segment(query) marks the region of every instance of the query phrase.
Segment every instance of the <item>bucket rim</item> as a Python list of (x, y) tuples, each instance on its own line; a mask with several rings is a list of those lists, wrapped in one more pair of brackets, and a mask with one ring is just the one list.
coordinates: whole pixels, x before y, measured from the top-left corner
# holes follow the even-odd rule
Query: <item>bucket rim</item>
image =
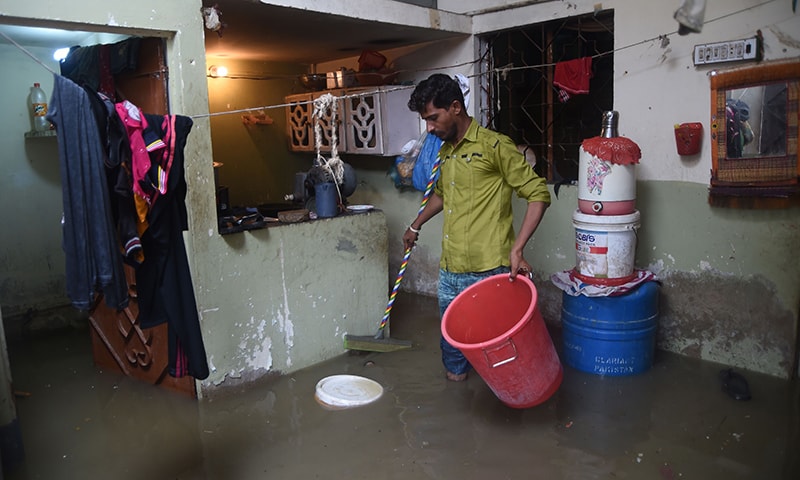
[[(520, 280), (529, 288), (531, 295), (531, 300), (523, 316), (510, 328), (501, 334), (489, 340), (476, 343), (465, 343), (454, 340), (447, 332), (445, 328), (449, 314), (452, 310), (448, 307), (442, 318), (442, 322), (441, 333), (450, 345), (459, 349), (466, 349), (475, 350), (495, 346), (499, 343), (506, 341), (517, 333), (532, 319), (534, 311), (537, 307), (538, 301), (538, 294), (535, 286), (532, 280), (524, 275), (518, 274), (515, 278), (515, 282)], [(474, 290), (487, 283), (494, 283), (502, 278), (509, 282), (509, 273), (500, 273), (483, 279), (471, 285), (462, 291), (450, 305), (463, 295), (464, 297), (472, 290)]]
[(635, 279), (637, 275), (634, 268), (634, 273), (620, 277), (594, 277), (587, 275), (581, 274), (576, 266), (571, 273), (582, 282), (586, 284), (604, 286), (610, 287), (623, 285)]
[(582, 223), (595, 226), (600, 225), (618, 225), (635, 223), (638, 228), (640, 223), (641, 215), (638, 209), (629, 214), (623, 215), (605, 215), (587, 214), (580, 211), (580, 209), (576, 209), (573, 214), (573, 224)]

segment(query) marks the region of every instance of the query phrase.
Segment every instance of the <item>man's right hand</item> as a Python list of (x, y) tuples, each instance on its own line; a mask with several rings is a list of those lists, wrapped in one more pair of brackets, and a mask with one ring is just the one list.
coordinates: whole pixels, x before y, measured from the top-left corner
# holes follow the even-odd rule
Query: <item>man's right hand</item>
[(418, 238), (419, 234), (413, 231), (408, 227), (403, 236), (403, 240), (404, 248), (407, 250), (413, 249), (415, 245)]

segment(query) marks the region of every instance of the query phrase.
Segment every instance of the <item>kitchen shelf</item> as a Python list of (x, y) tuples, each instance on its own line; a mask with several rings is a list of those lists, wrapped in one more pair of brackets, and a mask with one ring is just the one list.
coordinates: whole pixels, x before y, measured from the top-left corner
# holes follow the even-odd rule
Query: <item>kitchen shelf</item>
[(274, 121), (269, 115), (261, 113), (263, 114), (250, 114), (242, 115), (242, 120), (243, 124), (248, 125), (272, 125)]
[(25, 132), (25, 138), (32, 138), (53, 137), (57, 136), (56, 130), (47, 130), (45, 131), (31, 131)]
[(286, 97), (287, 132), (290, 151), (316, 151), (316, 140), (312, 116), (314, 107), (313, 100), (326, 93), (330, 93), (337, 97), (338, 111), (335, 125), (329, 108), (320, 119), (320, 151), (330, 152), (335, 128), (338, 142), (337, 149), (339, 153), (362, 154), (385, 156), (400, 155), (403, 146), (409, 141), (418, 138), (420, 134), (419, 114), (409, 110), (407, 106), (409, 92), (395, 87), (378, 87), (376, 88), (356, 88), (294, 95)]

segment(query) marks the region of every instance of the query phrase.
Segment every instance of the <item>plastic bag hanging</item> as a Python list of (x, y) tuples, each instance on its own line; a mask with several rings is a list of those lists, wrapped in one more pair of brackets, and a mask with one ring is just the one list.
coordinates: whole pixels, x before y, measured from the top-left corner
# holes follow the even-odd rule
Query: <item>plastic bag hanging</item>
[(675, 13), (674, 17), (679, 23), (678, 35), (686, 35), (690, 33), (700, 33), (702, 29), (704, 21), (704, 16), (706, 4), (706, 0), (684, 0), (683, 3)]

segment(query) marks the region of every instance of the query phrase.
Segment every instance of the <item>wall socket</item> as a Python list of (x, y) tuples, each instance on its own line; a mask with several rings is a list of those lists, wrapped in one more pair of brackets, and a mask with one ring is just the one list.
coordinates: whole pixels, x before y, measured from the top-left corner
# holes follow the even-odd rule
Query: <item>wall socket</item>
[(697, 45), (694, 48), (694, 65), (711, 64), (718, 63), (733, 62), (745, 60), (757, 60), (759, 55), (758, 37), (745, 39)]

